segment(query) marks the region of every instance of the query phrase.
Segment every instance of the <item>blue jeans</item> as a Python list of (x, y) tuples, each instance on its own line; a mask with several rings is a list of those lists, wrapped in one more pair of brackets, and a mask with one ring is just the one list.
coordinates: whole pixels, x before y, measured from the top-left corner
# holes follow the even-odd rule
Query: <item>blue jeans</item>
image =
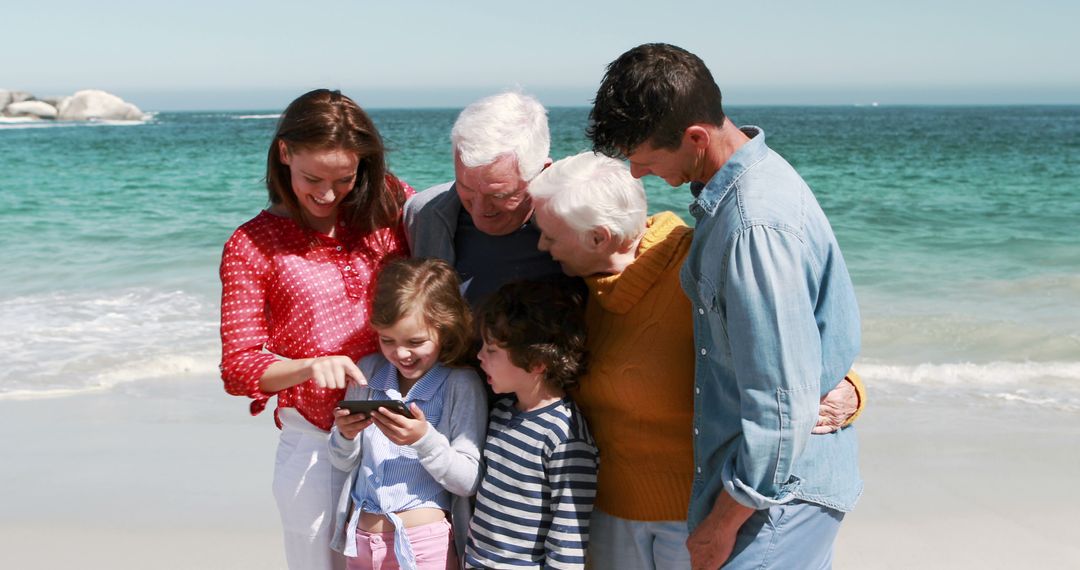
[(811, 503), (793, 501), (788, 503), (757, 511), (739, 530), (732, 554), (723, 568), (727, 570), (756, 569), (803, 569), (807, 570), (830, 569), (832, 565), (833, 547), (844, 513)]
[(587, 567), (594, 570), (690, 570), (689, 553), (686, 546), (688, 531), (686, 521), (637, 521), (613, 516), (594, 508), (590, 524), (590, 539), (588, 549)]

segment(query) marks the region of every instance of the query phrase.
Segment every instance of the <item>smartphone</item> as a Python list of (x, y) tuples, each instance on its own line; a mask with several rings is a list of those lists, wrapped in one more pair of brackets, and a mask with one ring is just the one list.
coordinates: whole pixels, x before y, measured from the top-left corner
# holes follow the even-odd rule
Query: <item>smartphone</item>
[(414, 417), (408, 407), (403, 401), (397, 400), (344, 400), (338, 402), (336, 407), (349, 410), (351, 414), (366, 414), (370, 415), (376, 408), (383, 408), (402, 415), (413, 420)]

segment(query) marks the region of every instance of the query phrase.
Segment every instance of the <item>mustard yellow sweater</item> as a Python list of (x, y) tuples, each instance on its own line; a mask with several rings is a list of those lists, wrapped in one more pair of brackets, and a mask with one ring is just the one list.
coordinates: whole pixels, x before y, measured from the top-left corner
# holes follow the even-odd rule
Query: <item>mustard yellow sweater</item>
[(679, 520), (686, 519), (693, 474), (692, 425), (694, 372), (693, 333), (691, 306), (680, 287), (679, 270), (689, 250), (693, 232), (675, 214), (667, 212), (651, 217), (634, 261), (619, 275), (587, 278), (590, 294), (587, 312), (590, 358), (589, 369), (573, 396), (587, 420), (601, 454), (596, 505), (608, 514), (636, 521)]

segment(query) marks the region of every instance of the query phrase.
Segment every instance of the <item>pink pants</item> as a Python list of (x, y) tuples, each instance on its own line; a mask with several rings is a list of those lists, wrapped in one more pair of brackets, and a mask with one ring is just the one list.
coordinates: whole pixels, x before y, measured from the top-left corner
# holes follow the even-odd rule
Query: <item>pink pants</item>
[[(418, 570), (452, 570), (457, 568), (457, 559), (451, 527), (448, 519), (436, 522), (406, 529), (416, 562)], [(400, 567), (394, 553), (394, 532), (370, 533), (357, 529), (356, 534), (357, 557), (347, 558), (347, 570), (398, 570)]]

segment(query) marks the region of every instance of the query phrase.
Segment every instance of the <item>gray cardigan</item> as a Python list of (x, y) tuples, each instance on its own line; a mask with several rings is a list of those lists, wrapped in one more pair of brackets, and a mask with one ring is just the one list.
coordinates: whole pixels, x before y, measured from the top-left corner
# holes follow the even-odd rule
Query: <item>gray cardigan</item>
[(454, 239), (460, 211), (462, 206), (453, 182), (447, 182), (427, 189), (411, 197), (404, 206), (404, 221), (407, 238), (412, 256), (418, 258), (432, 257), (446, 260), (452, 267), (455, 263)]
[[(452, 494), (451, 512), (452, 523), (459, 560), (463, 562), (471, 510), (469, 497), (475, 494), (481, 479), (481, 449), (485, 440), (488, 418), (486, 394), (479, 378), (472, 369), (453, 367), (444, 387), (447, 391), (440, 423), (411, 445), (425, 470), (440, 484)], [(362, 458), (362, 437), (347, 440), (334, 426), (329, 437), (329, 456), (334, 468), (332, 475), (332, 492), (338, 493), (332, 521), (334, 531), (330, 546), (340, 553), (345, 549), (346, 529), (352, 505), (351, 495)], [(357, 365), (368, 379), (381, 367), (391, 365), (381, 354), (376, 353), (361, 359)], [(351, 384), (346, 394), (346, 399), (370, 399), (370, 387)]]

